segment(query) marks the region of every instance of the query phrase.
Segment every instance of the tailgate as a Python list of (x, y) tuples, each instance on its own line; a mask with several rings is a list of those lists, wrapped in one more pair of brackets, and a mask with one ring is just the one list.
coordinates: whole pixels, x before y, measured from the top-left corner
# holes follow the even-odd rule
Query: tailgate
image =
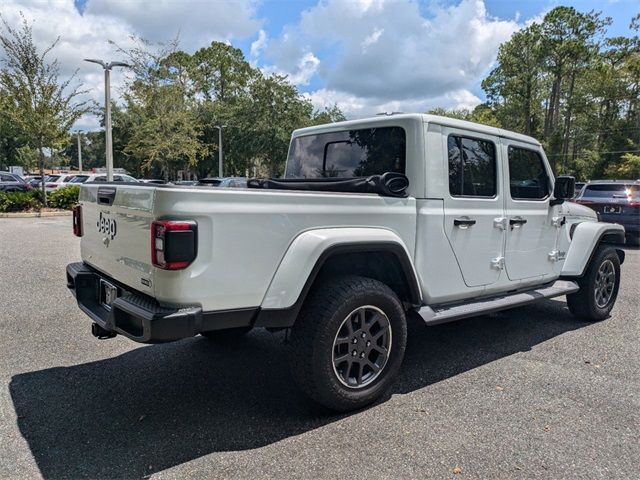
[(116, 280), (136, 290), (153, 295), (153, 269), (151, 263), (150, 228), (156, 187), (128, 184), (111, 184), (87, 184), (82, 186), (79, 199), (82, 209), (83, 236), (81, 242), (81, 254), (83, 261)]

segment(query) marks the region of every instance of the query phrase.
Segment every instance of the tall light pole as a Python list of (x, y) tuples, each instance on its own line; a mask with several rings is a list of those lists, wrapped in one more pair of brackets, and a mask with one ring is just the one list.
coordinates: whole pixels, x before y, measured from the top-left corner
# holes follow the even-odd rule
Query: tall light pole
[(219, 126), (214, 126), (214, 128), (218, 129), (219, 137), (218, 163), (218, 170), (219, 178), (223, 178), (223, 154), (222, 133), (222, 129), (226, 127), (226, 125), (217, 125)]
[(79, 129), (77, 132), (77, 138), (78, 158), (78, 167), (79, 173), (82, 173), (82, 158), (81, 137), (81, 132)]
[(84, 59), (85, 61), (98, 64), (103, 67), (105, 74), (105, 136), (107, 181), (113, 181), (113, 162), (112, 139), (111, 111), (110, 98), (110, 72), (113, 67), (129, 67), (131, 66), (123, 62), (113, 62), (107, 63), (101, 60), (91, 59)]

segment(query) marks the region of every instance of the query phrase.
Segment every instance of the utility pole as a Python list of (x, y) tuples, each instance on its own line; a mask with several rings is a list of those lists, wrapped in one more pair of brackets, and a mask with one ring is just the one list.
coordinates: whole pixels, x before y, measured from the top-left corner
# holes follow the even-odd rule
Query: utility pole
[(101, 60), (91, 59), (85, 59), (85, 61), (98, 64), (103, 67), (105, 74), (105, 139), (106, 157), (107, 179), (109, 182), (113, 181), (113, 161), (112, 138), (111, 110), (110, 99), (110, 72), (112, 68), (117, 66), (130, 68), (130, 65), (123, 62), (113, 62), (107, 63)]
[(222, 133), (222, 129), (226, 127), (226, 125), (219, 125), (214, 127), (214, 128), (218, 129), (219, 137), (218, 161), (218, 174), (219, 178), (223, 178), (223, 154)]
[(78, 158), (78, 165), (79, 173), (82, 173), (82, 156), (81, 137), (81, 133), (78, 129), (77, 134), (77, 138)]

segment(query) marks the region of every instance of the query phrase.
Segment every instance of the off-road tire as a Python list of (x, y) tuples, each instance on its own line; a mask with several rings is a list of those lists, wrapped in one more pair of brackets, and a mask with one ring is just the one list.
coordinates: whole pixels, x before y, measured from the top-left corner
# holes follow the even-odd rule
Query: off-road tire
[[(567, 301), (569, 309), (574, 316), (581, 320), (588, 321), (599, 321), (608, 317), (615, 303), (619, 289), (620, 279), (620, 260), (614, 248), (608, 246), (600, 245), (597, 249), (590, 262), (583, 277), (577, 280), (580, 287), (579, 291), (575, 293), (567, 295)], [(615, 277), (612, 282), (612, 287), (611, 295), (608, 301), (604, 304), (599, 305), (596, 296), (596, 288), (599, 278), (599, 272), (603, 266), (608, 266), (612, 266)]]
[(252, 330), (252, 327), (239, 327), (227, 329), (203, 332), (199, 333), (213, 343), (219, 344), (221, 345), (226, 344), (230, 344), (239, 342), (248, 332)]
[[(294, 378), (299, 386), (311, 399), (330, 410), (343, 412), (361, 408), (376, 401), (385, 395), (395, 380), (405, 353), (407, 333), (405, 313), (399, 298), (387, 285), (374, 279), (356, 276), (343, 276), (326, 279), (314, 286), (304, 304), (295, 324), (292, 328), (290, 341), (291, 367)], [(368, 309), (373, 312), (382, 311), (388, 322), (390, 347), (384, 365), (370, 383), (350, 388), (343, 384), (334, 365), (335, 342), (341, 327), (349, 316), (358, 309)]]

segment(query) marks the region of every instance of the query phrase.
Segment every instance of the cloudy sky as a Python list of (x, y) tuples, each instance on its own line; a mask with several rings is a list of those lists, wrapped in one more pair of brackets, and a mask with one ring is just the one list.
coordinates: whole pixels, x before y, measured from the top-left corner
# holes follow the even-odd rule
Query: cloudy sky
[[(435, 106), (471, 108), (483, 100), (480, 81), (492, 67), (499, 45), (525, 24), (560, 4), (573, 6), (584, 11), (599, 10), (614, 20), (610, 35), (628, 34), (629, 19), (640, 10), (640, 0), (367, 0), (0, 0), (0, 14), (11, 25), (18, 25), (20, 12), (34, 24), (34, 38), (42, 47), (60, 36), (60, 43), (54, 51), (66, 76), (79, 68), (79, 78), (97, 101), (103, 102), (103, 73), (98, 66), (82, 62), (83, 57), (118, 59), (109, 39), (127, 47), (131, 33), (154, 42), (167, 41), (179, 33), (182, 49), (191, 52), (215, 40), (226, 41), (242, 49), (249, 60), (264, 71), (285, 74), (320, 108), (337, 103), (349, 117), (356, 118), (382, 111), (424, 111)], [(97, 128), (97, 118), (85, 117), (75, 127), (85, 129)], [(123, 81), (123, 72), (113, 74), (114, 97)]]

